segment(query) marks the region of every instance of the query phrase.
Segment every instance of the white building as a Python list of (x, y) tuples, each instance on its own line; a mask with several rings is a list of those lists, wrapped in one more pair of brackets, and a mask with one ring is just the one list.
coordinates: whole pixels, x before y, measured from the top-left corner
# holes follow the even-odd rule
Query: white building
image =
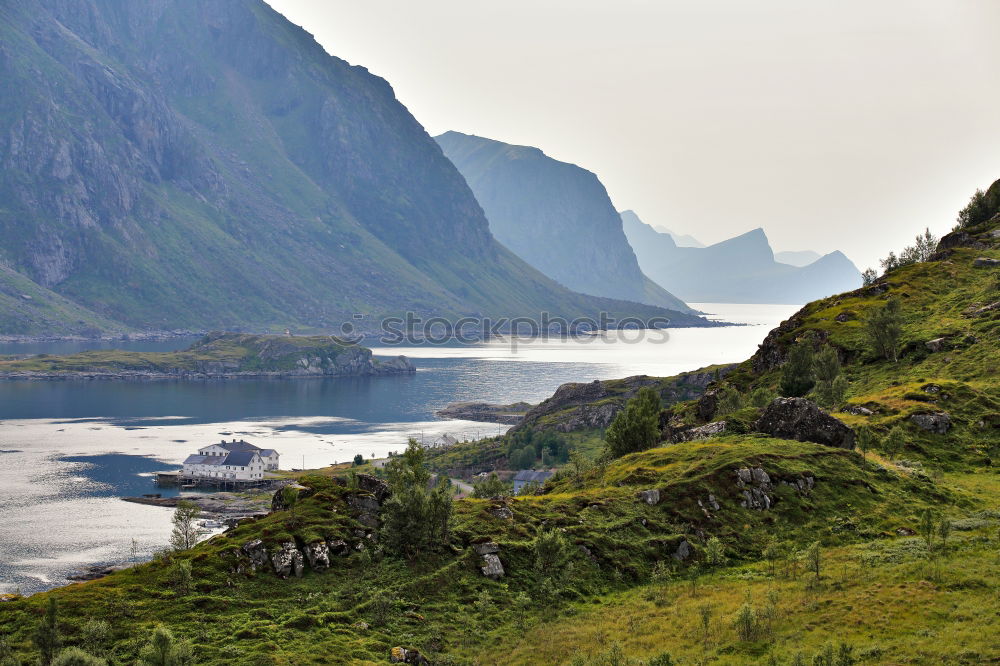
[(257, 481), (263, 479), (264, 472), (278, 469), (279, 455), (275, 450), (259, 448), (242, 440), (238, 441), (234, 439), (231, 443), (225, 441), (200, 448), (198, 454), (190, 455), (183, 463), (182, 476), (192, 478), (209, 479), (223, 481)]

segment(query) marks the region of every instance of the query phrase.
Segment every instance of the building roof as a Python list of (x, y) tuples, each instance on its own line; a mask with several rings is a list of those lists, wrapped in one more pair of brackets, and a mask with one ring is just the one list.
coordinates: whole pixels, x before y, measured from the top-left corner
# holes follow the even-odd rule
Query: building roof
[(272, 449), (261, 449), (257, 452), (263, 457), (268, 457), (274, 455), (278, 455), (277, 451)]
[(260, 448), (243, 440), (238, 441), (227, 442), (224, 440), (217, 445), (229, 451), (260, 451)]
[(527, 483), (532, 482), (537, 482), (542, 483), (553, 475), (552, 471), (520, 470), (515, 476), (513, 480), (516, 482), (523, 482)]
[(228, 459), (228, 455), (224, 458), (221, 456), (211, 456), (192, 454), (185, 459), (183, 463), (185, 465), (193, 464), (216, 465), (223, 464), (224, 459)]
[(224, 459), (222, 464), (226, 465), (245, 466), (251, 464), (254, 458), (259, 456), (258, 451), (236, 451), (228, 454)]

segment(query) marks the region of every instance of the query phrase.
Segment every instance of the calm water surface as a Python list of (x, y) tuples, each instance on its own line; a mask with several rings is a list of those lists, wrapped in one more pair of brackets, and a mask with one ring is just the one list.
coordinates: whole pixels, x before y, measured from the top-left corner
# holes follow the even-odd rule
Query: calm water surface
[[(428, 441), (446, 432), (463, 439), (494, 434), (507, 428), (489, 424), (435, 419), (434, 411), (453, 401), (536, 402), (550, 395), (561, 384), (642, 374), (665, 376), (711, 364), (740, 361), (751, 355), (768, 331), (795, 311), (797, 306), (693, 304), (721, 319), (750, 325), (712, 329), (674, 329), (664, 332), (623, 332), (593, 339), (499, 340), (471, 345), (375, 348), (376, 355), (409, 355), (419, 369), (414, 375), (397, 377), (279, 380), (112, 382), (0, 382), (0, 526), (0, 590), (30, 592), (65, 583), (66, 574), (92, 562), (127, 561), (134, 538), (142, 556), (165, 546), (169, 530), (170, 510), (122, 502), (119, 497), (154, 491), (151, 472), (177, 466), (190, 452), (221, 437), (239, 437), (282, 453), (282, 468), (317, 467), (351, 459), (358, 452), (369, 458), (404, 448), (407, 436)], [(84, 343), (24, 346), (0, 345), (0, 354), (57, 353), (82, 350)], [(187, 346), (188, 340), (131, 342), (130, 349), (163, 350)]]

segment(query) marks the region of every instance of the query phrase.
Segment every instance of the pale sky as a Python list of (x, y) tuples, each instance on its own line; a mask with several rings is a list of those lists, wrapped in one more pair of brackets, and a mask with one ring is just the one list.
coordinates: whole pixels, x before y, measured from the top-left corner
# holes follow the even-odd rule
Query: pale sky
[(907, 243), (926, 226), (939, 235), (951, 229), (955, 215), (974, 190), (1000, 178), (1000, 0), (504, 0), (268, 0), (273, 7), (310, 32), (330, 52), (387, 79), (408, 109), (434, 135), (450, 129), (543, 149), (550, 156), (585, 167), (600, 176), (618, 209), (633, 208), (644, 220), (712, 243), (761, 226), (777, 250), (842, 250), (862, 269)]

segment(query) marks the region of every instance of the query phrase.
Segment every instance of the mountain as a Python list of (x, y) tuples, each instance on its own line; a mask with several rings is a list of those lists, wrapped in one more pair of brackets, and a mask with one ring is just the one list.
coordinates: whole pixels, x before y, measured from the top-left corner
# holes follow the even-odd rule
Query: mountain
[[(653, 228), (659, 232), (670, 235), (676, 244), (680, 247), (705, 247), (704, 243), (703, 243), (691, 235), (682, 234), (678, 234), (660, 225), (653, 225)], [(623, 211), (623, 215), (627, 213), (634, 215), (636, 214), (632, 211)]]
[(0, 333), (25, 330), (45, 332), (79, 328), (82, 320), (104, 331), (125, 328), (328, 329), (357, 313), (378, 316), (413, 311), (421, 315), (529, 315), (543, 310), (570, 317), (605, 310), (642, 317), (663, 311), (575, 295), (524, 263), (492, 237), (484, 214), (457, 170), (381, 78), (328, 54), (306, 33), (259, 0), (228, 0), (148, 2), (30, 0), (0, 4), (0, 80), (8, 93), (0, 98), (0, 265), (32, 289), (55, 293), (80, 309), (46, 328), (43, 316), (21, 315)]
[(819, 259), (822, 256), (818, 253), (810, 250), (805, 250), (801, 251), (784, 251), (775, 253), (775, 260), (781, 263), (799, 267), (803, 267), (812, 263)]
[(669, 234), (659, 232), (643, 222), (631, 210), (621, 214), (624, 230), (644, 272), (687, 302), (774, 303), (800, 304), (861, 285), (860, 273), (850, 260), (839, 251), (832, 252), (803, 267), (798, 267), (776, 261), (764, 231), (759, 228), (733, 238), (703, 248), (679, 247)]
[(643, 274), (622, 229), (622, 224), (604, 187), (595, 174), (575, 165), (555, 160), (534, 147), (512, 145), (489, 139), (451, 131), (435, 138), (448, 158), (457, 166), (485, 211), (491, 231), (498, 240), (531, 265), (571, 289), (593, 295), (630, 300), (687, 311), (683, 302), (660, 287)]

